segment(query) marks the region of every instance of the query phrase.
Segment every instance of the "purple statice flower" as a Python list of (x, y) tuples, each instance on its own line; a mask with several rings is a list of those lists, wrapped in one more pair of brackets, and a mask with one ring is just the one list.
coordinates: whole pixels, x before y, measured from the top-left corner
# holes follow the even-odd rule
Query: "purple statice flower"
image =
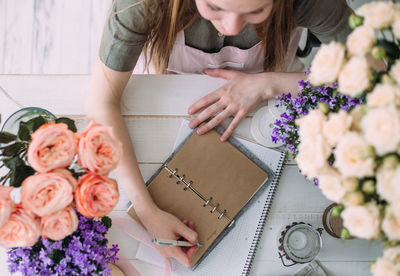
[(31, 247), (21, 248), (13, 248), (8, 251), (8, 268), (11, 273), (21, 272), (24, 275), (110, 275), (111, 271), (108, 266), (108, 262), (115, 263), (118, 259), (116, 256), (119, 250), (116, 244), (109, 248), (105, 237), (110, 226), (107, 219), (97, 220), (86, 218), (77, 212), (79, 220), (78, 229), (72, 234), (59, 241), (54, 241), (49, 239), (41, 238), (36, 244)]
[(307, 114), (310, 110), (318, 108), (320, 102), (326, 103), (328, 106), (331, 112), (337, 112), (341, 109), (348, 111), (352, 109), (355, 106), (363, 103), (363, 99), (352, 98), (338, 92), (336, 83), (329, 86), (323, 86), (313, 87), (308, 80), (302, 80), (298, 82), (298, 92), (297, 97), (293, 97), (290, 93), (284, 94), (280, 97), (277, 98), (277, 107), (282, 106), (286, 108), (285, 112), (281, 114), (279, 118), (275, 121), (272, 135), (272, 139), (275, 143), (282, 142), (285, 148), (290, 151), (296, 156), (299, 143), (298, 128), (295, 123), (296, 119)]

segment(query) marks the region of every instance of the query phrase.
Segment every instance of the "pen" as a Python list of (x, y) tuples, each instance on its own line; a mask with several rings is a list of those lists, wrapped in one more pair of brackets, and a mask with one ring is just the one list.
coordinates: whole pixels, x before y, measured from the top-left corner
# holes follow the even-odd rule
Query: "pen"
[[(186, 241), (173, 240), (159, 239), (153, 238), (152, 241), (152, 243), (162, 246), (178, 246), (189, 247), (194, 246), (194, 245)], [(202, 248), (203, 244), (197, 243), (197, 246)]]

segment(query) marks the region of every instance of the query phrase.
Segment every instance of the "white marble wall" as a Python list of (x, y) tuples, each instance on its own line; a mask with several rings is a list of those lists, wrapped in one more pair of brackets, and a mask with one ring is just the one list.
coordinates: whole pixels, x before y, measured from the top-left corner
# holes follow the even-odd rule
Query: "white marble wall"
[[(105, 22), (108, 10), (111, 4), (111, 0), (0, 0), (0, 74), (86, 74), (90, 73), (97, 55), (103, 27)], [(348, 0), (353, 8), (371, 0)]]

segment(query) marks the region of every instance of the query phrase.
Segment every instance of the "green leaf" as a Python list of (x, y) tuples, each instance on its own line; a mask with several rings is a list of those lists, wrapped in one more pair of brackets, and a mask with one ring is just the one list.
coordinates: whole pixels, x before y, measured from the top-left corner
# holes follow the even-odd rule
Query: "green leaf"
[(22, 149), (24, 145), (22, 143), (18, 142), (16, 143), (14, 143), (6, 147), (4, 147), (2, 151), (2, 155), (6, 156), (13, 157)]
[(380, 39), (379, 41), (378, 39), (377, 45), (381, 46), (385, 49), (387, 57), (388, 57), (393, 60), (395, 60), (399, 58), (400, 56), (400, 51), (399, 46), (398, 46), (393, 42), (388, 41), (386, 40)]
[(54, 249), (49, 256), (54, 262), (54, 263), (58, 264), (61, 260), (65, 258), (65, 252), (61, 250), (57, 249)]
[(3, 143), (5, 144), (13, 141), (17, 139), (17, 138), (18, 137), (13, 134), (6, 132), (0, 132), (0, 141), (1, 145)]
[(23, 141), (30, 141), (31, 139), (30, 131), (28, 126), (27, 123), (23, 122), (20, 122), (20, 125), (18, 133), (18, 138)]
[(75, 123), (74, 121), (70, 119), (65, 117), (61, 117), (56, 119), (56, 123), (65, 123), (71, 131), (76, 132), (77, 132), (77, 127), (76, 129)]
[(15, 170), (18, 165), (24, 164), (23, 160), (18, 156), (11, 157), (13, 158), (3, 160), (3, 162), (7, 168), (8, 168), (13, 171), (15, 171)]
[(110, 217), (106, 216), (105, 216), (101, 218), (101, 222), (108, 228), (106, 229), (110, 229), (112, 225), (112, 221)]
[(24, 165), (18, 165), (15, 170), (11, 176), (10, 182), (10, 186), (16, 187), (20, 187), (23, 181), (28, 177), (34, 174), (35, 174), (35, 172), (31, 167)]
[(34, 118), (26, 122), (26, 123), (31, 131), (32, 133), (36, 131), (39, 127), (48, 122), (47, 121), (43, 116), (39, 116)]

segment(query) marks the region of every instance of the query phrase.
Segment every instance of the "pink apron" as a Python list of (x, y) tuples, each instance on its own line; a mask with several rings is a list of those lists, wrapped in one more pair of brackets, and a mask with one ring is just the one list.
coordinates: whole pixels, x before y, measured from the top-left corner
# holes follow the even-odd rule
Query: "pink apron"
[[(232, 69), (249, 73), (259, 73), (264, 71), (263, 64), (265, 50), (261, 42), (258, 43), (249, 49), (242, 49), (232, 46), (226, 46), (216, 53), (207, 53), (197, 49), (185, 45), (184, 31), (177, 33), (177, 38), (171, 53), (167, 69), (168, 71), (179, 74), (204, 74), (204, 69), (215, 69), (217, 68)], [(290, 68), (294, 62), (297, 48), (303, 29), (302, 27), (297, 27), (292, 33), (289, 45), (285, 67), (285, 72), (294, 71)], [(142, 52), (134, 69), (133, 74), (155, 74), (155, 68), (150, 64), (148, 72), (144, 70), (145, 66), (144, 52)]]

